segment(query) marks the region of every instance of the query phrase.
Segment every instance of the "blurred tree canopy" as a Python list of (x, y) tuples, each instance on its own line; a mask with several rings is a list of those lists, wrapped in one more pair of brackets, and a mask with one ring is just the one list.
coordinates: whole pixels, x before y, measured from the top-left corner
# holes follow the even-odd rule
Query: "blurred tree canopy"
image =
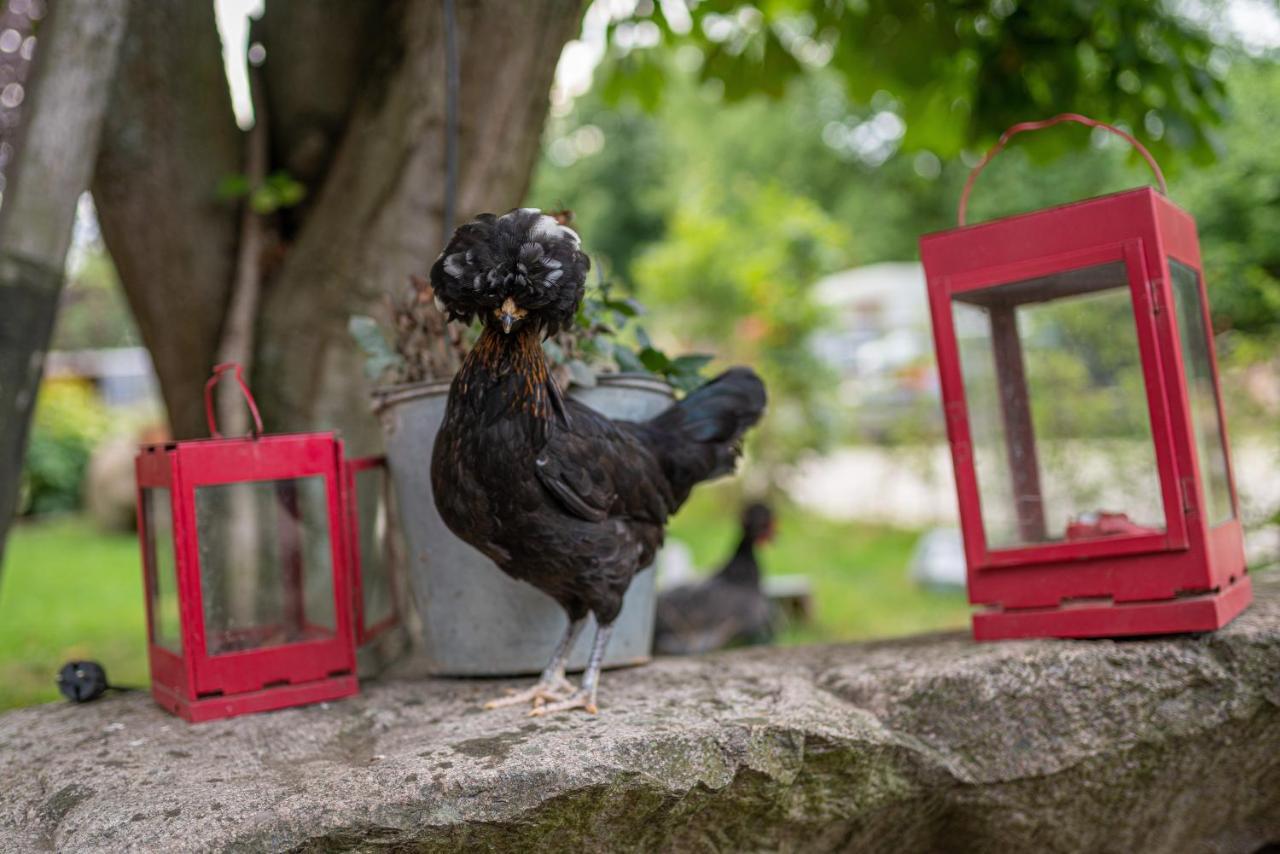
[(612, 99), (631, 92), (649, 106), (660, 101), (669, 67), (664, 58), (671, 48), (691, 48), (699, 58), (699, 79), (717, 86), (730, 101), (758, 93), (782, 95), (791, 79), (818, 67), (835, 72), (851, 100), (867, 105), (883, 93), (899, 101), (906, 149), (928, 148), (944, 158), (990, 143), (1000, 131), (1014, 123), (1070, 110), (1148, 130), (1158, 156), (1186, 150), (1201, 160), (1211, 159), (1215, 147), (1212, 128), (1223, 119), (1225, 57), (1202, 27), (1178, 13), (1176, 5), (1144, 0), (939, 0), (907, 4), (893, 0), (706, 0), (694, 3), (641, 1), (632, 14), (613, 23), (610, 36), (617, 56), (603, 87)]
[(1280, 109), (1280, 66), (1273, 62), (1242, 63), (1231, 73), (1229, 91), (1234, 106), (1231, 121), (1223, 130), (1224, 156), (1214, 168), (1189, 175), (1183, 185), (1187, 207), (1196, 215), (1216, 327), (1220, 330), (1233, 330), (1270, 348), (1280, 339)]
[[(788, 460), (834, 436), (846, 413), (836, 412), (834, 379), (810, 352), (809, 337), (827, 322), (810, 288), (823, 275), (854, 265), (916, 258), (919, 234), (954, 226), (960, 188), (982, 150), (1013, 122), (1074, 110), (1125, 126), (1147, 144), (1171, 178), (1172, 197), (1200, 218), (1211, 292), (1220, 323), (1243, 329), (1236, 317), (1247, 308), (1259, 328), (1275, 328), (1266, 287), (1249, 287), (1215, 255), (1221, 243), (1243, 260), (1269, 256), (1242, 243), (1244, 233), (1264, 245), (1276, 203), (1264, 199), (1269, 183), (1246, 178), (1245, 199), (1208, 192), (1233, 168), (1262, 174), (1278, 155), (1243, 136), (1247, 127), (1258, 141), (1274, 128), (1275, 65), (1249, 61), (1164, 4), (1144, 2), (825, 3), (800, 0), (746, 4), (710, 1), (645, 3), (610, 25), (611, 46), (589, 92), (553, 113), (529, 204), (570, 206), (586, 242), (656, 315), (653, 325), (685, 346), (759, 364), (771, 384), (777, 430), (766, 430), (756, 450), (774, 461)], [(1150, 171), (1123, 140), (1078, 126), (1065, 125), (1023, 137), (990, 164), (975, 187), (969, 218), (975, 222), (1152, 182)], [(1107, 341), (1108, 317), (1074, 323), (1081, 339)], [(794, 215), (801, 210), (812, 251), (795, 260)], [(938, 438), (940, 424), (906, 431), (916, 438)], [(1231, 216), (1250, 218), (1250, 227), (1233, 228)]]

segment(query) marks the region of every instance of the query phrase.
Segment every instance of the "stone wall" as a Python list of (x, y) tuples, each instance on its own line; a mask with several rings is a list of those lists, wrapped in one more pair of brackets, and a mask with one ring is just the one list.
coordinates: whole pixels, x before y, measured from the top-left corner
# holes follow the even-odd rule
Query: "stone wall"
[(1249, 852), (1280, 839), (1280, 574), (1256, 577), (1256, 603), (1230, 626), (1213, 635), (1130, 641), (973, 643), (960, 633), (852, 645), (744, 651), (606, 673), (600, 714), (529, 719), (518, 708), (484, 713), (478, 705), (509, 682), (405, 679), (370, 685), (354, 700), (195, 726), (170, 718), (142, 695), (115, 696), (84, 707), (53, 705), (0, 715), (0, 851), (335, 850), (723, 850)]

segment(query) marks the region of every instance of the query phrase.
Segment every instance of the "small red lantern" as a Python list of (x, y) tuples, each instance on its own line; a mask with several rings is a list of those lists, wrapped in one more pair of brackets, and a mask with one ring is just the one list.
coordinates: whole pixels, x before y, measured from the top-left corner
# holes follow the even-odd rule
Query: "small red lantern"
[[(377, 560), (378, 548), (356, 528), (361, 507), (378, 507), (378, 495), (358, 489), (368, 473), (383, 474), (381, 457), (346, 462), (341, 441), (332, 433), (263, 435), (261, 418), (237, 364), (218, 365), (204, 392), (211, 439), (144, 446), (136, 459), (139, 528), (147, 602), (152, 693), (158, 704), (193, 722), (344, 697), (357, 692), (356, 644), (373, 638), (397, 622), (388, 562)], [(212, 407), (212, 386), (231, 369), (247, 401), (256, 428), (250, 437), (224, 439), (217, 430)], [(361, 555), (370, 566), (362, 584)], [(377, 623), (364, 626), (364, 613)]]
[[(1067, 114), (1010, 128), (970, 175), (960, 203), (958, 228), (922, 237), (921, 252), (929, 289), (935, 343), (964, 536), (970, 601), (987, 607), (972, 620), (975, 638), (1111, 636), (1213, 630), (1231, 621), (1252, 599), (1228, 451), (1195, 221), (1166, 198), (1164, 180), (1152, 156), (1130, 134), (1081, 116)], [(1161, 192), (1143, 188), (971, 226), (964, 225), (968, 194), (980, 170), (1015, 134), (1069, 120), (1115, 132), (1134, 145), (1155, 171)]]

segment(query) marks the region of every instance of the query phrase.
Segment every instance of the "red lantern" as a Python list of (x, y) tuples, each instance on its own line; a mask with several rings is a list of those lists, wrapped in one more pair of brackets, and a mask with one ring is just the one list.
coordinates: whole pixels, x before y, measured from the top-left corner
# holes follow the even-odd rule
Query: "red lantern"
[[(396, 607), (379, 604), (379, 624), (367, 627), (354, 621), (365, 610), (360, 558), (377, 552), (359, 544), (358, 507), (378, 503), (360, 499), (356, 484), (361, 472), (378, 472), (382, 458), (345, 461), (342, 443), (333, 433), (263, 435), (262, 422), (238, 365), (218, 365), (204, 392), (211, 439), (143, 446), (136, 460), (139, 531), (146, 585), (152, 693), (159, 704), (192, 722), (339, 698), (357, 693), (355, 646), (396, 623)], [(256, 425), (250, 437), (224, 439), (217, 430), (212, 407), (212, 387), (227, 370), (233, 370)], [(370, 560), (368, 585), (391, 595), (388, 564)]]
[[(972, 620), (975, 638), (1112, 636), (1210, 630), (1223, 626), (1249, 603), (1251, 595), (1217, 378), (1217, 367), (1194, 220), (1165, 197), (1165, 182), (1152, 156), (1129, 134), (1081, 116), (1070, 114), (1012, 127), (972, 172), (961, 199), (958, 228), (921, 238), (945, 415), (955, 473), (972, 603), (987, 606)], [(981, 169), (1016, 133), (1071, 120), (1121, 134), (1148, 160), (1161, 189), (1143, 188), (966, 227), (966, 198)]]

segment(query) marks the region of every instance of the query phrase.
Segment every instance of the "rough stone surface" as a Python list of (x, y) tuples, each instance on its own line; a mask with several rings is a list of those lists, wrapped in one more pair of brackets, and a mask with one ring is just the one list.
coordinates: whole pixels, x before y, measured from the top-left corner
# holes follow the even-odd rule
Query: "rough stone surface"
[(509, 682), (403, 679), (370, 685), (354, 700), (195, 726), (168, 716), (142, 695), (117, 696), (83, 707), (50, 705), (0, 716), (0, 851), (636, 850), (1252, 852), (1280, 838), (1280, 572), (1256, 577), (1256, 603), (1230, 626), (1213, 635), (1130, 641), (972, 643), (962, 632), (866, 644), (740, 652), (607, 673), (600, 715), (529, 719), (516, 709), (484, 713), (477, 705)]

